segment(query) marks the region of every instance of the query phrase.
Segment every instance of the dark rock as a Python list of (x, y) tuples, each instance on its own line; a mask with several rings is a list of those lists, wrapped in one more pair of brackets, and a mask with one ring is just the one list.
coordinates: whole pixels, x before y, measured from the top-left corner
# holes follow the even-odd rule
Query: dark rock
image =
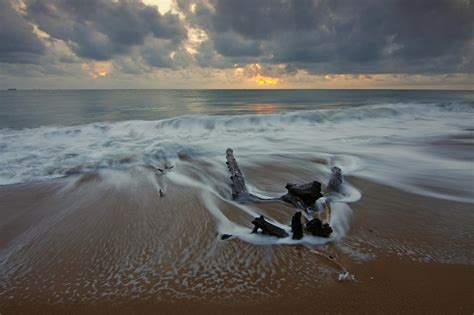
[(262, 234), (264, 234), (279, 237), (277, 238), (281, 238), (288, 237), (289, 236), (287, 232), (281, 228), (278, 227), (266, 221), (263, 215), (254, 219), (251, 224), (254, 224), (254, 228), (252, 232), (253, 233), (257, 233), (260, 228)]
[(303, 236), (303, 225), (301, 221), (302, 217), (302, 213), (300, 211), (296, 213), (292, 218), (291, 226), (293, 235), (292, 234), (292, 239), (297, 240), (301, 239)]
[(288, 183), (285, 187), (288, 191), (287, 194), (281, 197), (282, 200), (293, 205), (294, 206), (306, 211), (307, 208), (313, 206), (316, 200), (322, 197), (321, 190), (321, 185), (318, 181), (314, 181), (309, 183), (303, 184), (292, 184)]
[(328, 238), (333, 231), (331, 227), (327, 223), (323, 224), (322, 223), (320, 219), (315, 218), (307, 223), (306, 226), (306, 230), (312, 234), (312, 235), (321, 237)]

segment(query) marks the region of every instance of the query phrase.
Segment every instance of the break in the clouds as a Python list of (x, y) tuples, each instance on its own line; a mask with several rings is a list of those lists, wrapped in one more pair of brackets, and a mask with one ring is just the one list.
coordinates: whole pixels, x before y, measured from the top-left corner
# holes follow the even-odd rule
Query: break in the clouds
[[(150, 1), (126, 0), (113, 1), (109, 0), (0, 0), (0, 63), (1, 85), (22, 82), (33, 82), (35, 77), (50, 81), (61, 79), (79, 87), (86, 77), (107, 80), (106, 87), (120, 87), (126, 82), (134, 82), (134, 87), (146, 82), (143, 87), (208, 87), (211, 81), (214, 87), (245, 87), (273, 85), (296, 87), (325, 87), (337, 80), (350, 87), (362, 82), (368, 86), (383, 82), (397, 82), (401, 85), (421, 86), (442, 82), (469, 88), (472, 84), (474, 68), (474, 3), (470, 0), (388, 0), (382, 1), (362, 0), (358, 1), (340, 0), (208, 0), (178, 0), (169, 6), (172, 10), (165, 12)], [(150, 85), (150, 79), (157, 84)]]

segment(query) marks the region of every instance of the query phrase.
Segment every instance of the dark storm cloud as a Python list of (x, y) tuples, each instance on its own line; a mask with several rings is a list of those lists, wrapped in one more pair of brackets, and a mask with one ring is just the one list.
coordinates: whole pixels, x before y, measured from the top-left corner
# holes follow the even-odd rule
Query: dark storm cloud
[(153, 7), (147, 6), (139, 1), (126, 1), (88, 0), (79, 1), (75, 0), (53, 0), (49, 1), (29, 1), (27, 7), (27, 18), (34, 23), (42, 30), (54, 38), (64, 40), (76, 54), (81, 57), (98, 60), (108, 60), (117, 55), (126, 54), (135, 46), (142, 45), (148, 36), (159, 39), (167, 40), (174, 43), (173, 48), (177, 47), (182, 40), (186, 38), (186, 31), (177, 16), (169, 13), (162, 15)]
[[(0, 0), (0, 63), (10, 70), (22, 63), (36, 64), (40, 73), (59, 69), (67, 63), (73, 64), (86, 63), (92, 60), (111, 60), (122, 73), (138, 74), (161, 68), (177, 69), (195, 65), (200, 67), (221, 69), (260, 63), (259, 73), (267, 76), (294, 75), (301, 68), (312, 74), (362, 74), (381, 73), (426, 74), (474, 73), (474, 2), (470, 0), (279, 0), (175, 0), (183, 18), (175, 14), (160, 14), (156, 7), (148, 6), (137, 0)], [(192, 56), (186, 48), (187, 25), (204, 30), (208, 39), (193, 48), (198, 52)], [(33, 25), (51, 38), (40, 38), (35, 34)]]
[[(191, 1), (178, 0), (178, 5), (192, 25), (204, 28), (217, 51), (223, 56), (238, 57), (248, 57), (252, 51), (255, 62), (282, 63), (289, 63), (316, 73), (383, 73), (394, 72), (417, 73), (466, 72), (472, 71), (474, 15), (474, 5), (472, 1), (460, 0), (391, 0), (382, 1), (364, 0), (359, 1), (339, 0), (329, 0), (313, 1), (309, 0), (287, 1), (263, 0), (227, 0), (204, 2), (199, 0), (192, 10)], [(238, 43), (258, 43), (255, 50)]]
[(33, 32), (33, 27), (27, 23), (17, 11), (12, 7), (11, 3), (5, 0), (0, 0), (0, 62), (13, 63), (28, 63), (35, 62), (37, 59), (43, 52), (45, 48), (43, 44)]
[(214, 39), (214, 46), (217, 51), (221, 54), (225, 56), (231, 57), (235, 57), (260, 56), (262, 52), (261, 46), (259, 42), (254, 40), (250, 40), (237, 34), (229, 33), (219, 33)]
[[(185, 49), (181, 48), (176, 48), (172, 43), (161, 41), (146, 45), (140, 49), (140, 54), (143, 58), (147, 65), (154, 67), (161, 68), (174, 68), (183, 67), (188, 65), (192, 62), (189, 53)], [(171, 54), (171, 50), (173, 53)]]

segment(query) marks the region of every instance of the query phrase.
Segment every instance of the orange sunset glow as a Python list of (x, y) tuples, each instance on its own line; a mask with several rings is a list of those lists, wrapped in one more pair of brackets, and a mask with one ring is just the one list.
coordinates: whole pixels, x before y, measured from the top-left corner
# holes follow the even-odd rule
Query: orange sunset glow
[(280, 79), (279, 78), (271, 77), (259, 76), (255, 78), (255, 82), (259, 84), (260, 85), (278, 85), (280, 81)]
[(94, 79), (101, 78), (108, 76), (112, 69), (113, 68), (112, 63), (108, 62), (95, 62), (93, 63), (83, 63), (82, 66), (83, 71), (88, 74), (88, 75)]
[(235, 66), (233, 74), (237, 78), (245, 78), (246, 83), (247, 86), (259, 88), (263, 88), (267, 86), (270, 87), (279, 85), (283, 81), (279, 77), (267, 75), (266, 74), (262, 66), (258, 62), (253, 64), (249, 64), (242, 66)]

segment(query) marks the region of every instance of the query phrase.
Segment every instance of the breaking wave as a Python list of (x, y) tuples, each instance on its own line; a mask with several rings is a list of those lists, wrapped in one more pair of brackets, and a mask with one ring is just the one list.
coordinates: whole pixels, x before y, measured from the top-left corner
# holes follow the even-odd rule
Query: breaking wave
[[(467, 183), (472, 182), (472, 161), (444, 155), (429, 149), (430, 143), (438, 139), (454, 136), (471, 127), (474, 105), (470, 102), (419, 104), (410, 103), (373, 105), (343, 108), (255, 115), (227, 116), (184, 116), (158, 121), (136, 121), (108, 122), (66, 127), (52, 126), (20, 130), (0, 129), (0, 184), (4, 185), (51, 179), (79, 173), (94, 173), (103, 169), (126, 169), (136, 167), (160, 168), (182, 157), (222, 161), (226, 147), (230, 146), (249, 163), (273, 158), (277, 154), (310, 155), (316, 158), (323, 157), (336, 163), (345, 163), (345, 174), (370, 178), (416, 193), (461, 201), (473, 201), (471, 186)], [(458, 141), (472, 145), (472, 136)]]

